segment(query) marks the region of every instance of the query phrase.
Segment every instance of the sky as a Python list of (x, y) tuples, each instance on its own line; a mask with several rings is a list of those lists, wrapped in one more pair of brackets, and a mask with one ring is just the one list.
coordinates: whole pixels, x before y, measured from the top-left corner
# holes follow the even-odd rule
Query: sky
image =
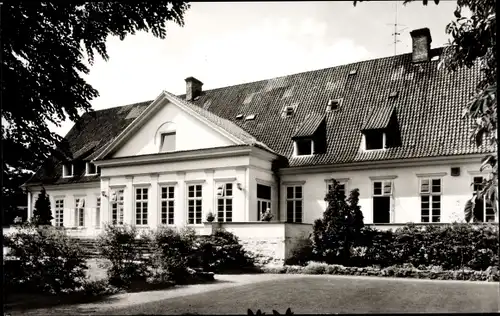
[[(444, 33), (446, 25), (454, 19), (453, 13), (457, 1), (442, 1), (436, 6), (432, 0), (424, 7), (421, 0), (417, 0), (404, 6), (401, 1), (384, 1), (362, 2), (353, 7), (353, 1), (291, 2), (194, 2), (184, 16), (185, 26), (181, 27), (172, 22), (167, 24), (167, 38), (162, 40), (149, 33), (141, 32), (128, 36), (122, 42), (116, 37), (108, 37), (107, 44), (109, 58), (107, 62), (98, 57), (84, 79), (99, 91), (99, 97), (91, 101), (93, 110), (97, 110), (155, 99), (163, 89), (177, 95), (185, 93), (185, 78), (192, 76), (202, 81), (204, 90), (250, 82), (371, 59), (394, 55), (394, 24), (397, 10), (398, 32), (397, 54), (410, 53), (412, 45), (409, 31), (427, 26), (430, 30), (432, 38), (431, 48), (443, 46), (448, 42), (448, 35)], [(66, 121), (59, 128), (49, 123), (51, 130), (63, 136), (71, 129), (74, 123)]]

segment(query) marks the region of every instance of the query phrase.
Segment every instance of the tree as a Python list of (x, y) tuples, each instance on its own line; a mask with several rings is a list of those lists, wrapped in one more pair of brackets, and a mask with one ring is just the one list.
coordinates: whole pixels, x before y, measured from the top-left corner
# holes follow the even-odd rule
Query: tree
[(60, 136), (50, 131), (46, 122), (54, 123), (57, 127), (68, 118), (76, 124), (82, 112), (92, 112), (90, 101), (98, 96), (98, 92), (82, 78), (82, 74), (88, 74), (89, 68), (84, 62), (93, 64), (95, 52), (107, 61), (106, 39), (109, 35), (117, 36), (122, 40), (128, 35), (140, 31), (151, 31), (155, 37), (166, 38), (167, 22), (172, 21), (180, 26), (184, 25), (183, 15), (190, 6), (185, 2), (148, 2), (132, 3), (110, 2), (77, 2), (4, 2), (0, 5), (2, 25), (0, 32), (2, 44), (2, 152), (3, 182), (2, 190), (4, 211), (15, 207), (15, 196), (23, 192), (18, 188), (35, 170), (51, 157), (61, 159), (70, 155), (68, 147)]
[(355, 189), (351, 191), (347, 201), (345, 195), (340, 189), (339, 184), (335, 179), (332, 179), (333, 183), (332, 189), (326, 194), (325, 199), (328, 203), (327, 208), (323, 214), (323, 218), (315, 221), (313, 227), (313, 234), (312, 238), (314, 254), (319, 258), (324, 260), (328, 263), (347, 264), (350, 258), (351, 248), (361, 235), (361, 230), (364, 226), (363, 221), (363, 215), (358, 204), (359, 200), (359, 190)]
[[(467, 221), (471, 221), (476, 199), (485, 198), (493, 207), (498, 214), (498, 159), (497, 152), (498, 146), (497, 100), (496, 96), (497, 78), (496, 47), (496, 0), (457, 0), (457, 6), (454, 14), (457, 20), (449, 22), (444, 31), (453, 38), (444, 49), (439, 67), (443, 67), (449, 71), (455, 71), (463, 67), (471, 67), (476, 64), (480, 65), (482, 77), (476, 87), (476, 91), (471, 91), (473, 97), (464, 105), (463, 118), (469, 119), (473, 125), (471, 139), (479, 148), (486, 140), (489, 151), (493, 153), (485, 156), (481, 161), (480, 171), (490, 169), (489, 177), (483, 182), (483, 189), (472, 197), (465, 205), (465, 216)], [(461, 16), (463, 8), (468, 8), (471, 13), (470, 17)], [(404, 5), (415, 0), (405, 0)], [(423, 4), (427, 6), (428, 0), (423, 0)], [(435, 4), (439, 4), (439, 0), (434, 0)], [(358, 2), (363, 1), (354, 1), (354, 6)]]
[(53, 218), (50, 203), (49, 197), (46, 193), (45, 188), (42, 188), (35, 203), (33, 214), (32, 222), (37, 225), (51, 225), (51, 221)]

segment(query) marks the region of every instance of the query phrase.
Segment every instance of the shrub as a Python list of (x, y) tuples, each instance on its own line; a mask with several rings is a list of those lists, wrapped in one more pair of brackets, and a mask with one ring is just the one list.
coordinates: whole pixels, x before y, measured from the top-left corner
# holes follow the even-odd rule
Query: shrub
[(347, 264), (350, 258), (351, 247), (359, 240), (363, 226), (363, 216), (358, 204), (359, 200), (359, 193), (358, 189), (352, 190), (349, 197), (346, 202), (344, 194), (340, 190), (339, 183), (333, 179), (333, 187), (327, 194), (324, 200), (328, 202), (328, 206), (323, 215), (323, 219), (318, 219), (314, 222), (313, 229), (313, 249), (315, 254), (319, 258), (329, 263), (338, 263)]
[(285, 264), (290, 265), (300, 265), (304, 266), (310, 261), (315, 259), (313, 251), (313, 246), (311, 238), (300, 238), (293, 248), (292, 248), (290, 257), (285, 260)]
[(111, 285), (124, 288), (129, 288), (132, 282), (138, 280), (145, 280), (147, 276), (147, 265), (142, 258), (141, 247), (137, 247), (140, 241), (136, 240), (137, 232), (135, 227), (126, 225), (122, 226), (110, 225), (105, 225), (103, 233), (98, 238), (98, 248), (102, 257), (111, 261), (107, 271), (109, 282)]
[(76, 244), (61, 230), (51, 227), (37, 227), (31, 224), (25, 224), (20, 229), (9, 235), (4, 237), (4, 246), (9, 248), (9, 256), (16, 257), (5, 268), (4, 275), (7, 287), (14, 291), (19, 288), (25, 291), (30, 291), (54, 294), (65, 292), (72, 292), (83, 285), (86, 267), (83, 250)]
[(188, 270), (188, 265), (193, 248), (193, 241), (194, 231), (186, 230), (180, 232), (171, 228), (165, 227), (160, 227), (157, 231), (151, 232), (147, 238), (151, 246), (152, 253), (150, 259), (151, 265), (153, 269), (149, 282), (160, 284), (160, 283), (179, 282), (186, 279), (189, 275)]
[(239, 242), (238, 238), (232, 233), (221, 229), (217, 229), (209, 236), (200, 238), (197, 245), (197, 249), (202, 259), (202, 265), (206, 271), (207, 270), (220, 273), (238, 270), (242, 268), (254, 267), (253, 261), (247, 254), (243, 247)]

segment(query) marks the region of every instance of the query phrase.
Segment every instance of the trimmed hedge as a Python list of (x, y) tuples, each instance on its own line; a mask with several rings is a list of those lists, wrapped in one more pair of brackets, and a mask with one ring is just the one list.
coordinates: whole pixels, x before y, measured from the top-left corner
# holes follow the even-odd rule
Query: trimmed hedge
[[(440, 266), (445, 270), (455, 270), (465, 268), (469, 268), (473, 270), (485, 270), (491, 266), (499, 267), (499, 248), (498, 225), (471, 225), (457, 224), (423, 227), (410, 224), (395, 231), (381, 231), (368, 227), (362, 229), (360, 238), (351, 249), (349, 259), (344, 261), (341, 265), (348, 266), (363, 267), (377, 265), (384, 267), (396, 265), (411, 264), (415, 266)], [(292, 257), (287, 260), (288, 264), (295, 264), (304, 265), (309, 261), (325, 261), (314, 257), (310, 249), (310, 243), (302, 241), (297, 248), (292, 251)]]
[(315, 262), (311, 262), (305, 266), (269, 266), (261, 268), (262, 272), (266, 273), (281, 274), (307, 274), (316, 275), (320, 274), (339, 275), (364, 276), (393, 277), (399, 277), (423, 279), (454, 280), (483, 281), (498, 282), (500, 279), (500, 275), (498, 267), (490, 267), (484, 271), (464, 270), (457, 270), (451, 271), (447, 270), (443, 270), (438, 267), (428, 267), (425, 269), (418, 269), (409, 264), (405, 265), (396, 265), (384, 268), (378, 267), (348, 267), (340, 265)]

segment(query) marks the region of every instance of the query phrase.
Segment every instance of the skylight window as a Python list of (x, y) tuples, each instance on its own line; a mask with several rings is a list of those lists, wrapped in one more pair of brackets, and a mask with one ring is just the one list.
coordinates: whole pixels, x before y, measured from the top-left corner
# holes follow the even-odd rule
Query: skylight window
[(243, 118), (243, 114), (239, 114), (236, 116), (236, 120), (237, 119), (239, 120)]
[(328, 112), (334, 111), (339, 109), (341, 104), (341, 99), (330, 99), (328, 102), (326, 110)]
[(398, 95), (398, 91), (394, 91), (390, 93), (389, 98), (396, 98)]
[(251, 115), (246, 116), (245, 120), (247, 121), (252, 120), (254, 120), (256, 116), (255, 114), (251, 114)]
[(355, 75), (357, 72), (357, 71), (358, 70), (354, 69), (349, 72), (349, 76)]

